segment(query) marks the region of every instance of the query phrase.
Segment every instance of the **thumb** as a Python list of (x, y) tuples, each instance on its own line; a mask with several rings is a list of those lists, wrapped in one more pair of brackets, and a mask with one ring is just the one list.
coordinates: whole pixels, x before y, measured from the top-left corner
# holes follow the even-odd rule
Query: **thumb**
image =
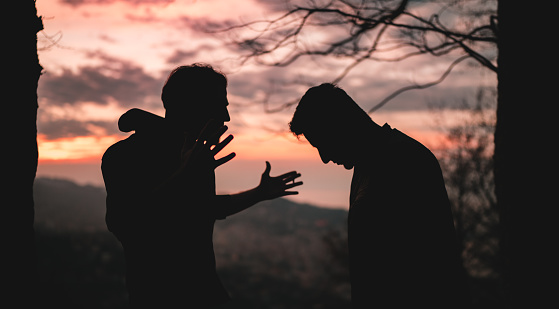
[(267, 176), (269, 177), (271, 169), (271, 165), (267, 160), (266, 162), (266, 166), (265, 170), (263, 174), (263, 176)]

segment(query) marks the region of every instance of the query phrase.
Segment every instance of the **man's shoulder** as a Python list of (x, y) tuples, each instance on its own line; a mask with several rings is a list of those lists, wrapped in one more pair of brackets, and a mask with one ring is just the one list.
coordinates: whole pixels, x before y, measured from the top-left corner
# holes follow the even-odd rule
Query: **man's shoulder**
[(108, 147), (108, 148), (105, 152), (102, 157), (102, 161), (105, 162), (118, 158), (123, 157), (127, 157), (129, 153), (135, 152), (133, 151), (137, 143), (136, 138), (134, 133), (128, 137), (115, 143)]
[(433, 153), (424, 145), (419, 141), (396, 129), (393, 129), (393, 142), (396, 147), (403, 153), (410, 155), (419, 155), (425, 158), (430, 158), (434, 157)]

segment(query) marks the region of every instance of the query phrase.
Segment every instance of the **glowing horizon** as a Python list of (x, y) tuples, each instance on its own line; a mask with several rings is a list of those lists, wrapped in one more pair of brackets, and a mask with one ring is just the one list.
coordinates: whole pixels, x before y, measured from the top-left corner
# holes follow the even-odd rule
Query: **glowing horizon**
[[(225, 192), (237, 184), (228, 174), (243, 171), (242, 165), (257, 161), (250, 173), (258, 175), (263, 160), (286, 162), (284, 169), (304, 169), (308, 162), (314, 162), (306, 174), (317, 184), (306, 182), (309, 191), (315, 192), (314, 202), (320, 204), (320, 187), (328, 187), (327, 181), (337, 183), (338, 188), (346, 188), (336, 177), (348, 177), (334, 167), (324, 167), (315, 149), (303, 140), (299, 141), (289, 133), (282, 134), (293, 112), (293, 107), (282, 112), (269, 114), (265, 111), (264, 104), (279, 104), (302, 97), (309, 83), (330, 82), (348, 63), (332, 59), (322, 62), (307, 58), (285, 68), (261, 66), (250, 61), (241, 67), (237, 60), (244, 50), (224, 43), (220, 36), (199, 31), (204, 25), (237, 23), (270, 18), (281, 13), (277, 4), (258, 0), (239, 0), (233, 7), (228, 0), (194, 1), (131, 1), (125, 0), (68, 2), (57, 0), (41, 0), (36, 3), (38, 14), (42, 16), (45, 30), (39, 33), (39, 60), (45, 71), (39, 81), (38, 139), (40, 175), (58, 175), (56, 169), (66, 165), (89, 164), (96, 167), (107, 147), (128, 135), (118, 132), (117, 120), (127, 109), (137, 107), (162, 115), (160, 92), (168, 73), (178, 65), (202, 62), (211, 64), (225, 73), (229, 81), (228, 91), (231, 119), (229, 132), (236, 137), (223, 153), (236, 152), (235, 164), (221, 168), (224, 181), (220, 185)], [(478, 87), (495, 87), (497, 78), (481, 69), (459, 65), (443, 83), (434, 88), (402, 94), (370, 117), (380, 125), (387, 123), (433, 149), (445, 146), (442, 130), (434, 127), (433, 116), (428, 108), (428, 102), (455, 102), (474, 95)], [(366, 111), (392, 92), (410, 84), (435, 80), (446, 68), (448, 59), (414, 58), (402, 63), (363, 62), (338, 84)], [(93, 176), (73, 175), (70, 167), (63, 174), (74, 179), (100, 179), (98, 171), (87, 170)], [(457, 112), (448, 114), (451, 123), (460, 120)], [(315, 33), (313, 37), (328, 39), (329, 33)], [(306, 83), (292, 83), (299, 78)], [(323, 197), (323, 205), (331, 202)]]
[[(302, 160), (317, 159), (316, 150), (302, 136), (299, 140), (289, 132), (279, 133), (271, 133), (258, 130), (254, 133), (247, 132), (239, 133), (230, 130), (226, 133), (235, 135), (233, 141), (221, 153), (236, 152), (237, 156), (245, 160), (275, 159), (296, 160)], [(127, 138), (130, 134), (122, 134), (65, 137), (54, 139), (49, 139), (39, 132), (37, 139), (39, 148), (39, 162), (89, 162), (98, 161), (108, 147), (120, 140)], [(430, 148), (436, 148), (446, 147), (444, 133), (432, 128), (420, 128), (417, 123), (410, 125), (405, 125), (409, 117), (413, 117), (421, 123), (429, 121), (429, 117), (434, 117), (428, 112), (419, 113), (415, 112), (393, 112), (377, 118), (382, 120), (379, 124), (387, 123), (419, 141)]]

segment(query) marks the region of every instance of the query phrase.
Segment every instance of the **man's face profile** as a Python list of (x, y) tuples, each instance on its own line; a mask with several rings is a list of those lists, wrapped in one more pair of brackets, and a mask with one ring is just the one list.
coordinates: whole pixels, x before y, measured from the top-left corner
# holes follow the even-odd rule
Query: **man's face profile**
[(331, 161), (338, 165), (342, 165), (348, 170), (353, 168), (354, 164), (351, 154), (351, 149), (347, 142), (337, 134), (315, 133), (305, 133), (304, 135), (311, 145), (317, 149), (323, 163), (326, 164)]
[(225, 87), (213, 87), (212, 89), (208, 89), (203, 91), (196, 96), (195, 102), (190, 102), (196, 107), (197, 111), (195, 114), (197, 118), (207, 122), (210, 118), (224, 123), (230, 121), (230, 117), (227, 108), (229, 104), (227, 97), (227, 93)]
[(226, 122), (230, 121), (230, 116), (227, 108), (229, 104), (225, 87), (213, 87), (213, 89), (206, 89), (204, 90), (198, 89), (194, 92), (190, 92), (190, 97), (184, 98), (184, 104), (179, 105), (169, 111), (173, 118), (179, 120), (186, 127), (201, 129), (211, 119), (215, 120), (223, 125)]

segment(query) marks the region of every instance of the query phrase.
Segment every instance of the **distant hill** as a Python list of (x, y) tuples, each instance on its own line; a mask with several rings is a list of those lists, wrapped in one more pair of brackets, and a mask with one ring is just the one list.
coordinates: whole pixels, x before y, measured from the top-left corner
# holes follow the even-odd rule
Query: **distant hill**
[(46, 178), (36, 178), (34, 186), (35, 214), (35, 227), (59, 231), (99, 231), (106, 230), (104, 219), (105, 213), (105, 198), (106, 196), (104, 188), (86, 185), (79, 185), (69, 180)]
[[(106, 194), (104, 188), (88, 185), (79, 185), (69, 180), (49, 178), (36, 178), (34, 188), (35, 210), (35, 222), (37, 227), (58, 230), (93, 231), (106, 230), (104, 219), (105, 213), (105, 200)], [(217, 222), (217, 229), (229, 231), (240, 225), (252, 230), (267, 230), (269, 234), (281, 236), (296, 233), (302, 230), (322, 231), (332, 228), (336, 228), (344, 224), (347, 214), (345, 210), (323, 208), (310, 205), (296, 203), (286, 199), (279, 198), (274, 200), (262, 202), (238, 214)]]
[[(344, 210), (322, 208), (281, 199), (262, 202), (244, 211), (216, 223), (214, 234), (214, 245), (219, 274), (232, 297), (242, 303), (241, 308), (349, 308), (349, 286), (345, 261), (345, 224), (348, 213)], [(124, 265), (120, 245), (107, 230), (104, 222), (106, 193), (103, 187), (79, 185), (67, 180), (44, 178), (38, 178), (35, 182), (35, 223), (38, 242), (39, 260), (45, 286), (57, 286), (55, 290), (49, 292), (52, 298), (64, 298), (52, 300), (58, 303), (65, 302), (68, 308), (80, 308), (93, 307), (118, 308), (125, 307), (126, 296), (123, 284)], [(90, 286), (96, 286), (98, 290), (90, 290)]]

